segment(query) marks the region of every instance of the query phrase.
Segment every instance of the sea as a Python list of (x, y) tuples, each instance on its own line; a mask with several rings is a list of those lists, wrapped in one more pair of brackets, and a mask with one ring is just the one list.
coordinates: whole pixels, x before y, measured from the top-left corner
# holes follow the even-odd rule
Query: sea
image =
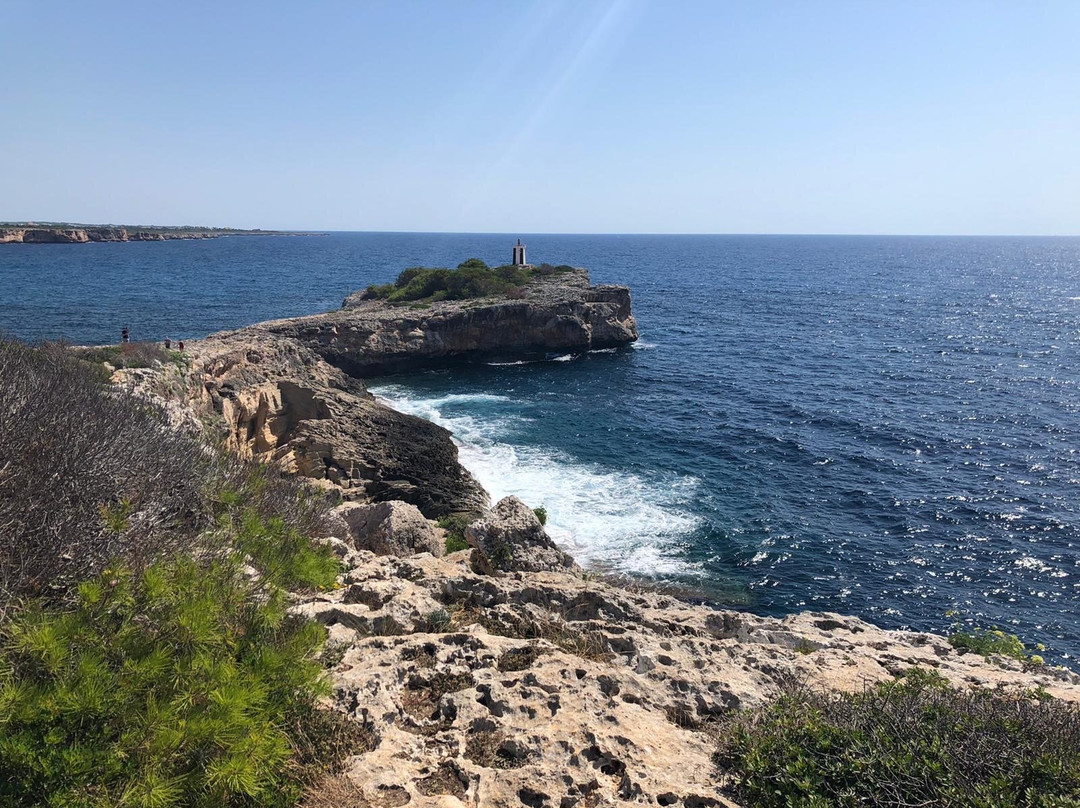
[(358, 287), (391, 281), (406, 266), (453, 266), (470, 257), (506, 264), (515, 239), (523, 238), (531, 261), (587, 267), (594, 282), (629, 285), (642, 339), (631, 347), (522, 363), (494, 363), (374, 379), (369, 387), (392, 407), (435, 421), (453, 431), (462, 461), (496, 499), (511, 493), (548, 512), (548, 531), (587, 568), (644, 579), (718, 604), (775, 616), (808, 609), (854, 614), (886, 627), (945, 632), (964, 627), (1000, 628), (1047, 647), (1047, 659), (1074, 665), (1080, 641), (1080, 238), (331, 233), (307, 237), (243, 236), (204, 241), (65, 245), (0, 245), (0, 331), (28, 340), (63, 340), (80, 344), (116, 342), (126, 325), (135, 339), (191, 338), (264, 320), (331, 310)]

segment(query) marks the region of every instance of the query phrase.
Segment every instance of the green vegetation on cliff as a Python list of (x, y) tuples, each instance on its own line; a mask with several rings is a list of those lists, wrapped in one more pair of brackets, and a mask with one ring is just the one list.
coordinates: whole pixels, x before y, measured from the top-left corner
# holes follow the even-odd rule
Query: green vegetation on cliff
[(363, 729), (315, 706), (326, 690), (319, 654), (326, 633), (321, 626), (288, 614), (286, 590), (333, 587), (339, 564), (327, 548), (308, 538), (321, 532), (327, 501), (267, 468), (242, 464), (166, 427), (155, 408), (107, 389), (90, 367), (57, 348), (32, 349), (12, 341), (0, 341), (0, 652), (0, 804), (15, 806), (288, 806), (296, 803), (307, 783), (335, 763), (344, 749), (363, 746)]
[(769, 808), (855, 808), (859, 806), (953, 806), (957, 808), (1077, 808), (1080, 804), (1080, 712), (1075, 705), (1057, 702), (1042, 691), (1014, 694), (996, 690), (956, 688), (935, 673), (912, 669), (904, 677), (849, 694), (825, 693), (795, 684), (779, 699), (759, 709), (736, 714), (720, 728), (721, 744), (716, 761), (734, 778), (733, 793), (744, 804)]
[[(976, 627), (969, 631), (958, 631), (949, 635), (948, 641), (955, 648), (980, 654), (988, 658), (994, 655), (1001, 655), (1031, 665), (1044, 665), (1044, 659), (1037, 653), (1033, 653), (1017, 635), (1008, 633), (996, 628), (987, 630)], [(1043, 652), (1046, 647), (1040, 645), (1034, 650)]]
[(424, 301), (459, 300), (499, 296), (515, 297), (521, 295), (521, 288), (538, 277), (564, 273), (573, 270), (570, 266), (544, 264), (534, 267), (507, 265), (491, 268), (480, 259), (470, 258), (454, 269), (414, 267), (403, 270), (393, 284), (367, 286), (364, 299), (384, 299), (391, 303), (402, 303), (412, 301)]

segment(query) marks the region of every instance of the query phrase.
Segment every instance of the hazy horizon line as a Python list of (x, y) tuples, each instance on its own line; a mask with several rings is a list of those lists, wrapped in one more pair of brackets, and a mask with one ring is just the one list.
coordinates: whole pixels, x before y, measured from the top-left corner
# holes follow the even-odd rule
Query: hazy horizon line
[(66, 220), (26, 219), (0, 220), (0, 227), (36, 226), (43, 227), (67, 226), (74, 227), (92, 227), (233, 230), (244, 231), (260, 231), (316, 235), (334, 233), (426, 235), (459, 235), (523, 237), (528, 236), (617, 236), (622, 237), (645, 236), (740, 237), (776, 237), (933, 238), (1080, 238), (1080, 233), (984, 233), (824, 232), (724, 232), (666, 231), (530, 231), (391, 229), (347, 229), (308, 227), (292, 227), (246, 226), (211, 224), (163, 224), (99, 222), (95, 223)]

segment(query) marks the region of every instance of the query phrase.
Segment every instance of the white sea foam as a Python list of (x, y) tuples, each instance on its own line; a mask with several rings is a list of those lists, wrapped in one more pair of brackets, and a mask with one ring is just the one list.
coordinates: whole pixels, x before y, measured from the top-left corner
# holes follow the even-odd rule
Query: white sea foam
[(460, 461), (496, 500), (513, 493), (531, 506), (543, 506), (548, 513), (547, 531), (583, 566), (657, 576), (698, 574), (698, 567), (682, 559), (680, 551), (701, 521), (685, 507), (694, 496), (699, 483), (692, 476), (656, 481), (578, 461), (558, 451), (513, 442), (514, 427), (522, 422), (514, 401), (503, 396), (457, 394), (426, 398), (398, 384), (371, 388), (378, 398), (394, 408), (432, 421), (450, 430), (458, 444)]

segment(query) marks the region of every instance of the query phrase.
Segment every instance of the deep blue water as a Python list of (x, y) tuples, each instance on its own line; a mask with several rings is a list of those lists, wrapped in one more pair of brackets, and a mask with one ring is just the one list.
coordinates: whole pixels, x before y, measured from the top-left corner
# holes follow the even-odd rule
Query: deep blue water
[[(1027, 640), (1047, 644), (1058, 659), (1080, 655), (1080, 239), (1007, 238), (555, 236), (526, 236), (531, 260), (587, 266), (595, 281), (629, 284), (643, 340), (632, 349), (527, 364), (486, 366), (381, 379), (372, 388), (398, 407), (442, 422), (457, 433), (464, 461), (494, 494), (516, 493), (549, 511), (551, 532), (589, 565), (689, 582), (720, 600), (775, 614), (811, 607), (858, 614), (886, 626), (946, 631), (954, 620), (1013, 628)], [(452, 265), (474, 254), (494, 264), (508, 261), (512, 237), (500, 235), (336, 234), (314, 238), (260, 237), (166, 243), (0, 246), (0, 328), (22, 337), (110, 343), (128, 323), (135, 338), (192, 337), (257, 321), (333, 308), (349, 292), (416, 264)]]

